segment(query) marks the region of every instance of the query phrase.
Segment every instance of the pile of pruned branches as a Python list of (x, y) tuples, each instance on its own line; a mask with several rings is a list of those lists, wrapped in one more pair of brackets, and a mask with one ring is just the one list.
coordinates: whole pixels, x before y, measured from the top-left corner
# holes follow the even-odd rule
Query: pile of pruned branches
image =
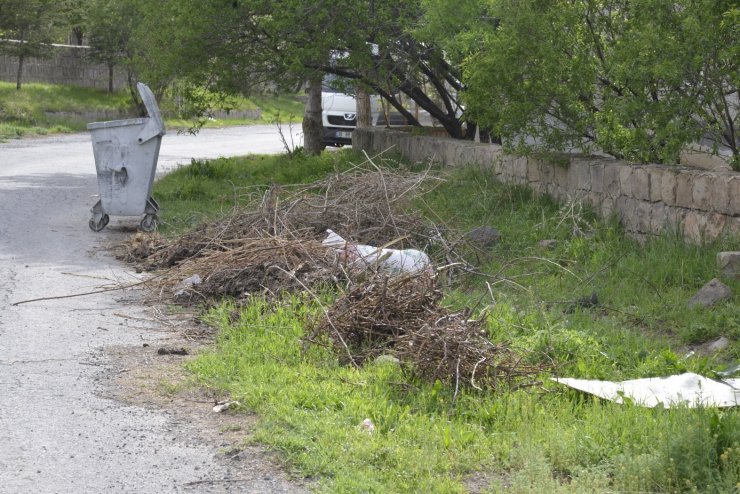
[(185, 260), (218, 251), (227, 251), (244, 239), (264, 238), (268, 237), (322, 240), (327, 229), (332, 229), (359, 243), (381, 246), (393, 241), (396, 248), (416, 247), (423, 248), (429, 241), (430, 225), (422, 216), (410, 206), (415, 198), (427, 191), (439, 180), (426, 173), (414, 173), (377, 167), (369, 163), (346, 172), (334, 174), (310, 184), (297, 186), (273, 186), (256, 194), (246, 205), (234, 209), (230, 215), (216, 221), (204, 223), (192, 230), (174, 239), (155, 238), (154, 243), (145, 249), (130, 248), (125, 258), (130, 261), (138, 262), (150, 270), (173, 266)]
[(334, 252), (315, 240), (264, 235), (260, 237), (246, 238), (229, 242), (226, 249), (203, 249), (198, 256), (183, 260), (173, 269), (164, 271), (150, 283), (162, 297), (173, 298), (180, 302), (197, 302), (218, 299), (229, 296), (239, 298), (248, 294), (259, 293), (277, 295), (283, 292), (298, 292), (320, 284), (334, 286), (345, 279), (345, 273)]
[(493, 343), (487, 338), (484, 321), (470, 319), (468, 312), (454, 312), (441, 305), (442, 293), (436, 271), (432, 266), (417, 273), (391, 274), (370, 266), (348, 266), (346, 256), (322, 243), (328, 229), (336, 230), (355, 242), (369, 245), (424, 249), (430, 244), (430, 232), (436, 232), (435, 240), (441, 242), (444, 255), (435, 265), (449, 264), (451, 249), (435, 226), (426, 221), (412, 206), (414, 199), (430, 189), (436, 179), (428, 175), (379, 168), (370, 163), (366, 166), (335, 174), (308, 185), (271, 187), (225, 218), (204, 224), (172, 240), (136, 235), (129, 246), (129, 258), (142, 259), (147, 267), (159, 271), (148, 283), (160, 297), (187, 303), (213, 300), (228, 296), (238, 298), (254, 293), (274, 295), (284, 292), (311, 292), (315, 286), (338, 289), (341, 294), (325, 312), (308, 341), (318, 343), (330, 339), (347, 361), (357, 365), (389, 352), (421, 378), (432, 382), (439, 380), (458, 389), (462, 386), (490, 389), (535, 376), (542, 369), (524, 364), (507, 342)]
[(525, 364), (507, 342), (492, 343), (487, 336), (484, 320), (470, 319), (467, 311), (453, 312), (439, 303), (443, 295), (437, 286), (436, 276), (419, 273), (394, 277), (378, 274), (352, 286), (327, 309), (308, 340), (316, 342), (328, 338), (349, 362), (358, 365), (384, 354), (394, 355), (416, 375), (429, 382), (441, 381), (458, 389), (464, 385), (479, 389), (494, 389), (503, 384), (509, 385), (533, 380), (537, 374), (543, 371), (543, 367)]

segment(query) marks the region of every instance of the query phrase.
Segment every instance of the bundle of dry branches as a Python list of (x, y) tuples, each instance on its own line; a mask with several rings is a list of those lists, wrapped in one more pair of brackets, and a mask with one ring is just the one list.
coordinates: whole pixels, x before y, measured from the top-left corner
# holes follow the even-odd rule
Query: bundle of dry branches
[(145, 259), (146, 268), (153, 269), (172, 266), (184, 260), (217, 250), (228, 251), (235, 240), (266, 235), (288, 238), (324, 239), (326, 229), (332, 229), (361, 244), (382, 245), (401, 238), (394, 246), (398, 248), (411, 247), (423, 248), (428, 237), (429, 225), (410, 205), (414, 198), (428, 190), (436, 179), (425, 173), (414, 173), (379, 168), (369, 162), (362, 167), (356, 167), (349, 171), (332, 175), (310, 184), (298, 186), (273, 186), (260, 194), (255, 194), (253, 199), (223, 219), (206, 223), (172, 240), (157, 239), (158, 245), (143, 249), (129, 248), (128, 260), (133, 261)]
[(493, 343), (487, 337), (482, 321), (469, 320), (464, 313), (442, 315), (435, 320), (431, 318), (413, 330), (401, 335), (395, 342), (395, 354), (401, 361), (411, 363), (416, 374), (428, 382), (439, 380), (456, 388), (468, 385), (478, 389), (495, 389), (502, 383), (510, 384), (532, 378), (543, 371), (542, 367), (525, 364), (507, 342)]
[[(342, 267), (338, 264), (335, 253), (317, 241), (273, 236), (264, 236), (234, 240), (223, 244), (228, 249), (203, 251), (200, 256), (185, 260), (174, 269), (164, 272), (156, 281), (160, 294), (187, 294), (189, 299), (198, 300), (265, 292), (276, 294), (286, 290), (300, 290), (318, 283), (336, 283), (343, 279)], [(195, 283), (183, 284), (183, 280), (198, 275), (199, 281)]]
[(441, 293), (436, 286), (436, 279), (425, 274), (406, 275), (392, 278), (378, 274), (367, 281), (354, 285), (326, 311), (309, 341), (316, 341), (319, 336), (324, 335), (332, 340), (340, 353), (348, 356), (356, 365), (390, 351), (421, 378), (430, 382), (438, 380), (450, 385), (492, 389), (504, 382), (508, 383), (525, 378), (532, 378), (543, 369), (525, 364), (507, 343), (494, 344), (487, 337), (482, 321), (470, 320), (465, 312), (455, 313), (440, 305)]
[(336, 340), (337, 333), (341, 336), (341, 340), (351, 349), (352, 357), (356, 363), (375, 357), (384, 352), (385, 348), (394, 344), (397, 339), (408, 332), (410, 328), (427, 319), (438, 310), (437, 304), (442, 294), (437, 288), (435, 278), (424, 274), (412, 275), (408, 274), (392, 278), (382, 274), (376, 274), (367, 281), (353, 285), (341, 296), (335, 302), (327, 312), (326, 317), (317, 328), (317, 333), (325, 333)]

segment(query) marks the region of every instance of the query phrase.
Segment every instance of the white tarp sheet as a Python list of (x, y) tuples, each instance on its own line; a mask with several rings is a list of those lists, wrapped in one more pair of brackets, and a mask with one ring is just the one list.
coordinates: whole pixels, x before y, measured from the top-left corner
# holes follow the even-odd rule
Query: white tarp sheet
[(574, 378), (553, 378), (556, 382), (617, 403), (623, 403), (628, 400), (640, 406), (651, 407), (661, 406), (668, 408), (675, 406), (695, 407), (699, 406), (712, 407), (734, 407), (740, 403), (740, 379), (725, 379), (721, 381), (714, 380), (692, 373), (685, 373), (669, 377), (636, 379), (620, 382), (578, 379)]
[(321, 243), (328, 247), (332, 247), (352, 265), (366, 268), (375, 265), (382, 270), (391, 273), (416, 273), (427, 270), (431, 273), (432, 266), (429, 257), (423, 252), (413, 249), (406, 249), (402, 250), (378, 248), (373, 246), (352, 243), (347, 241), (332, 230), (328, 229), (326, 239)]

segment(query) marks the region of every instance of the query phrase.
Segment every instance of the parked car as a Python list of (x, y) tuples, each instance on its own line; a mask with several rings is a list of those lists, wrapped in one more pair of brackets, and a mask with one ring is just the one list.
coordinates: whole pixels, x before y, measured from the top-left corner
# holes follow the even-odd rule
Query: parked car
[(351, 134), (357, 124), (357, 108), (356, 101), (354, 96), (333, 90), (330, 86), (325, 85), (322, 91), (322, 120), (324, 136), (323, 141), (325, 145), (339, 147), (352, 144)]
[[(352, 141), (351, 135), (357, 124), (357, 106), (355, 96), (346, 92), (347, 83), (330, 76), (324, 79), (322, 90), (322, 121), (324, 132), (323, 142), (327, 146), (340, 147), (346, 145), (351, 145)], [(394, 126), (402, 126), (407, 125), (405, 118), (396, 111), (388, 112), (387, 119), (378, 96), (371, 96), (371, 125)]]

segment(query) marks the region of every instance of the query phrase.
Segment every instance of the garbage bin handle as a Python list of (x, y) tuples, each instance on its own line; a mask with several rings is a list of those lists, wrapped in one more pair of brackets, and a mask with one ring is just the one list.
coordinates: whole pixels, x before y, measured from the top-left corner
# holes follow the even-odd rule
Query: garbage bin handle
[(155, 137), (160, 136), (165, 134), (165, 129), (163, 123), (159, 122), (154, 118), (147, 118), (146, 124), (137, 136), (137, 140), (139, 144), (146, 142)]
[(149, 117), (144, 127), (136, 138), (140, 144), (146, 142), (155, 137), (163, 135), (166, 133), (164, 124), (155, 98), (150, 88), (143, 83), (139, 82), (137, 86), (138, 91), (147, 110)]

